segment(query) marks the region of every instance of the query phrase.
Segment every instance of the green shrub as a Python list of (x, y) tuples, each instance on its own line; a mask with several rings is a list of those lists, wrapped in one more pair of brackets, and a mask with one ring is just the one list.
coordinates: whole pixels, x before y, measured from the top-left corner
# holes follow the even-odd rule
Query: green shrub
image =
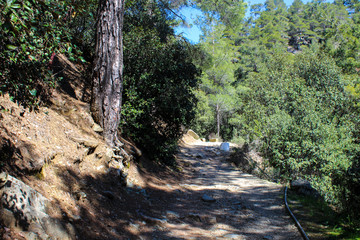
[[(160, 161), (172, 164), (177, 141), (182, 133), (182, 126), (187, 126), (194, 115), (195, 95), (191, 92), (197, 83), (197, 78), (198, 71), (192, 63), (190, 52), (192, 46), (185, 41), (175, 37), (164, 9), (161, 5), (150, 4), (146, 1), (128, 2), (125, 13), (124, 28), (124, 86), (121, 128), (124, 134), (128, 136), (149, 154)], [(155, 14), (149, 15), (149, 11)]]
[(49, 1), (7, 0), (0, 0), (0, 62), (0, 93), (8, 93), (21, 103), (35, 107), (49, 95), (48, 89), (56, 84), (56, 79), (50, 70), (51, 61), (55, 53), (60, 52), (65, 53), (70, 57), (82, 53), (72, 44), (67, 22), (71, 22), (71, 8), (67, 1)]
[(332, 203), (341, 210), (348, 210), (348, 206), (359, 205), (359, 194), (355, 189), (358, 185), (358, 177), (354, 165), (359, 155), (359, 147), (357, 137), (359, 115), (355, 114), (350, 96), (345, 92), (342, 80), (343, 76), (340, 70), (332, 59), (321, 52), (315, 45), (310, 48), (293, 57), (287, 53), (275, 53), (269, 61), (265, 61), (261, 72), (257, 74), (249, 74), (245, 83), (252, 89), (246, 99), (250, 106), (258, 106), (252, 114), (253, 120), (249, 119), (248, 126), (249, 132), (258, 133), (254, 136), (263, 140), (263, 150), (271, 165), (279, 169), (279, 177), (286, 181), (300, 177), (308, 179), (321, 194), (327, 202)]

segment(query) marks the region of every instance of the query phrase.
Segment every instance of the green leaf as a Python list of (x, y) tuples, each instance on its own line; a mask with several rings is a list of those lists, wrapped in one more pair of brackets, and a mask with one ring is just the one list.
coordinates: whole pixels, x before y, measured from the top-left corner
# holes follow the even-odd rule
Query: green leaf
[(13, 4), (12, 3), (11, 8), (16, 9), (22, 8), (21, 7), (21, 5), (19, 4)]
[(32, 96), (36, 96), (37, 92), (36, 89), (31, 89), (33, 90), (29, 90), (29, 92)]
[(14, 1), (15, 0), (7, 0), (7, 6), (10, 7), (11, 7), (11, 6)]
[(17, 48), (17, 46), (11, 45), (6, 45), (6, 48), (10, 50), (16, 50)]
[(79, 58), (84, 64), (86, 61), (81, 55)]
[(25, 4), (24, 3), (23, 7), (30, 12), (34, 12), (33, 11), (30, 7)]

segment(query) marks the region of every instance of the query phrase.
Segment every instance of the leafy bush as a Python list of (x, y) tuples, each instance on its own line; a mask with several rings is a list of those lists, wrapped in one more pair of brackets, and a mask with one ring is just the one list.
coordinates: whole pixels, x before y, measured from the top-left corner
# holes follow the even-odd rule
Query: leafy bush
[(121, 127), (124, 134), (130, 137), (146, 151), (159, 160), (171, 164), (177, 141), (182, 134), (181, 127), (188, 125), (194, 114), (193, 109), (196, 100), (191, 90), (197, 85), (197, 70), (191, 62), (190, 51), (191, 46), (184, 40), (176, 39), (171, 28), (164, 9), (161, 5), (151, 4), (145, 1), (138, 1), (135, 3), (129, 2), (125, 13), (124, 40), (124, 87), (122, 117), (122, 123)]
[[(342, 80), (342, 73), (331, 58), (322, 53), (317, 47), (313, 47), (294, 57), (287, 53), (275, 53), (269, 60), (265, 61), (259, 74), (249, 74), (246, 83), (252, 90), (246, 99), (251, 106), (257, 106), (256, 112), (250, 114), (259, 124), (247, 123), (255, 134), (254, 138), (258, 137), (263, 140), (263, 150), (272, 165), (280, 170), (279, 174), (282, 179), (287, 181), (300, 177), (307, 178), (326, 200), (345, 210), (348, 201), (359, 201), (349, 192), (354, 193), (354, 187), (348, 182), (351, 178), (348, 171), (360, 152), (356, 138), (357, 123), (359, 119), (353, 112), (350, 96), (345, 92)], [(260, 127), (260, 131), (255, 129), (256, 125)], [(356, 184), (352, 179), (351, 183)]]
[(25, 105), (36, 106), (40, 103), (39, 96), (47, 97), (48, 93), (47, 89), (54, 86), (56, 82), (49, 68), (52, 60), (53, 54), (60, 51), (72, 56), (76, 53), (80, 53), (70, 41), (71, 39), (67, 23), (71, 21), (71, 8), (67, 1), (50, 1), (6, 0), (1, 0), (0, 15), (1, 24), (0, 27), (0, 60), (2, 63), (0, 67), (0, 93), (8, 92), (17, 100)]

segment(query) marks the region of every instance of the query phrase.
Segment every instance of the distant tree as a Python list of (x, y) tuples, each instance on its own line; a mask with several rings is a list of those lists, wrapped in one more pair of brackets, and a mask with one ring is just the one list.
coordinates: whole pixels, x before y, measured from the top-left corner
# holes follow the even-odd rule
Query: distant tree
[(213, 26), (213, 30), (206, 35), (206, 40), (201, 44), (204, 50), (210, 54), (212, 60), (212, 64), (208, 68), (204, 69), (204, 73), (202, 79), (201, 89), (207, 97), (207, 101), (215, 116), (216, 134), (220, 138), (221, 124), (226, 114), (234, 108), (236, 98), (234, 97), (235, 93), (235, 87), (231, 84), (235, 81), (234, 74), (237, 65), (231, 61), (236, 60), (236, 49), (233, 43), (230, 39), (223, 37), (225, 27), (219, 24)]
[(231, 138), (231, 127), (227, 125), (229, 113), (233, 111), (236, 106), (236, 94), (235, 79), (234, 75), (237, 68), (237, 50), (236, 41), (238, 34), (242, 29), (245, 6), (243, 1), (238, 1), (222, 2), (211, 0), (198, 0), (197, 5), (204, 13), (204, 17), (199, 21), (204, 33), (200, 44), (199, 44), (210, 60), (199, 66), (203, 69), (202, 81), (200, 85), (200, 89), (197, 93), (199, 99), (196, 118), (194, 122), (194, 128), (201, 134), (208, 134), (215, 131), (218, 137)]

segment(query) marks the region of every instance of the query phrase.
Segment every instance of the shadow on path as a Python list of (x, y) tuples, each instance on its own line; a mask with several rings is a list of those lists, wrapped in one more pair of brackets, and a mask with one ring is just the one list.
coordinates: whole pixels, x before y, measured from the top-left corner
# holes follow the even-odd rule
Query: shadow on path
[[(180, 148), (178, 160), (183, 169), (183, 181), (166, 181), (154, 182), (148, 175), (144, 174), (147, 185), (143, 188), (127, 188), (122, 186), (116, 175), (106, 174), (94, 176), (87, 175), (80, 177), (69, 168), (58, 174), (67, 185), (69, 192), (73, 192), (80, 210), (80, 216), (68, 216), (64, 208), (63, 220), (73, 222), (78, 239), (201, 239), (302, 239), (286, 213), (282, 203), (281, 186), (276, 184), (261, 180), (251, 175), (242, 173), (236, 170), (224, 160), (224, 155), (218, 152), (217, 147), (205, 146), (185, 146)], [(213, 202), (207, 202), (202, 199), (205, 194), (213, 199)]]

